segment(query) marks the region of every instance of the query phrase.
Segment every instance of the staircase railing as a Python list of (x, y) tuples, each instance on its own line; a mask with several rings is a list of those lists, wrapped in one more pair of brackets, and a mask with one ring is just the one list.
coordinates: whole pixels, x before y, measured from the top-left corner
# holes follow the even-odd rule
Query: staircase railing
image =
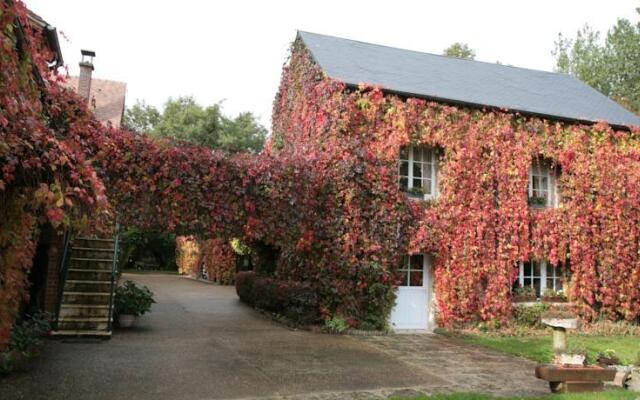
[(57, 329), (61, 306), (63, 300), (64, 292), (64, 288), (66, 283), (66, 279), (68, 274), (69, 264), (70, 257), (69, 256), (70, 244), (72, 236), (72, 230), (66, 230), (64, 234), (63, 245), (63, 253), (60, 262), (58, 270), (58, 288), (56, 308), (55, 315), (55, 324)]
[(114, 292), (118, 270), (119, 254), (119, 235), (120, 225), (116, 222), (114, 241), (114, 245), (112, 267), (111, 273), (110, 294), (109, 304), (108, 323), (108, 331), (112, 331), (113, 320), (114, 312)]

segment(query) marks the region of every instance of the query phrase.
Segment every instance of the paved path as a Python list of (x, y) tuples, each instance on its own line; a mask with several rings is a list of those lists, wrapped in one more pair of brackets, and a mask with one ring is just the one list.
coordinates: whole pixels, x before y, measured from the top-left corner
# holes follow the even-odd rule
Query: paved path
[(0, 400), (145, 399), (236, 399), (240, 398), (305, 399), (381, 399), (390, 394), (471, 390), (503, 394), (533, 394), (547, 392), (544, 384), (533, 377), (533, 363), (476, 348), (436, 335), (393, 335), (385, 337), (363, 337), (328, 335), (288, 329), (266, 318), (239, 302), (232, 287), (222, 287), (169, 275), (141, 274), (124, 276), (152, 287), (157, 301), (151, 314), (141, 318), (137, 328), (130, 331), (117, 331), (109, 342), (50, 342), (43, 356), (31, 372), (0, 379)]

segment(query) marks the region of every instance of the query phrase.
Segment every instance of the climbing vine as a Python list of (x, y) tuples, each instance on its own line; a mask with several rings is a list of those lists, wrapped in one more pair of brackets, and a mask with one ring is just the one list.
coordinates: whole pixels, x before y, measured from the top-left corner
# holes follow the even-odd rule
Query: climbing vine
[[(350, 326), (382, 328), (393, 304), (396, 270), (404, 254), (422, 252), (435, 254), (435, 285), (440, 321), (447, 325), (475, 320), (505, 320), (511, 312), (510, 293), (518, 261), (539, 258), (569, 266), (573, 275), (571, 293), (584, 317), (633, 320), (640, 315), (640, 209), (639, 130), (617, 131), (602, 123), (591, 126), (564, 124), (492, 110), (476, 110), (387, 95), (373, 87), (350, 88), (324, 76), (300, 43), (295, 43), (274, 103), (273, 134), (263, 154), (227, 156), (207, 149), (169, 143), (101, 125), (79, 97), (59, 84), (64, 79), (46, 66), (50, 56), (37, 29), (30, 26), (22, 2), (1, 2), (0, 93), (0, 199), (2, 219), (0, 238), (0, 350), (6, 343), (21, 300), (25, 298), (26, 276), (31, 264), (40, 224), (61, 228), (117, 219), (124, 225), (221, 240), (209, 243), (211, 253), (226, 252), (230, 238), (239, 238), (253, 249), (268, 249), (276, 262), (267, 281), (311, 290), (321, 318), (343, 317)], [(397, 162), (400, 147), (411, 144), (441, 148), (441, 196), (434, 202), (414, 202), (398, 191)], [(535, 157), (549, 159), (561, 169), (562, 204), (556, 209), (539, 211), (528, 207), (526, 190), (528, 166)]]
[[(411, 220), (408, 230), (411, 240), (404, 253), (427, 252), (435, 255), (435, 288), (440, 322), (447, 325), (476, 320), (506, 320), (511, 312), (511, 287), (517, 275), (517, 262), (532, 259), (547, 259), (554, 265), (567, 265), (573, 276), (570, 293), (584, 317), (635, 320), (640, 314), (639, 195), (640, 171), (639, 130), (617, 131), (602, 122), (591, 126), (556, 122), (496, 110), (456, 107), (414, 98), (401, 98), (364, 85), (354, 89), (327, 77), (313, 61), (302, 43), (298, 40), (293, 46), (290, 60), (284, 69), (280, 88), (274, 106), (273, 135), (267, 149), (277, 157), (292, 154), (316, 157), (320, 154), (370, 154), (356, 168), (393, 168), (403, 145), (426, 145), (442, 149), (440, 195), (437, 201), (420, 203), (408, 200)], [(562, 203), (557, 209), (537, 210), (529, 207), (527, 198), (528, 170), (533, 160), (540, 157), (550, 160), (561, 170)], [(388, 206), (396, 204), (397, 199), (392, 196), (381, 201)], [(388, 180), (384, 189), (391, 191), (396, 182)], [(383, 264), (391, 271), (393, 264)]]

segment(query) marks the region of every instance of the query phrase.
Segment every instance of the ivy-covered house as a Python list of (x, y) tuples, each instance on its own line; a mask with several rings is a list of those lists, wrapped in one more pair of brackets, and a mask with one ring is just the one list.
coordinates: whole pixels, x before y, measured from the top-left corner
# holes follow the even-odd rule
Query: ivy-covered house
[(403, 251), (397, 254), (395, 302), (389, 320), (394, 329), (430, 330), (437, 324), (508, 319), (515, 295), (526, 293), (536, 298), (564, 295), (574, 302), (585, 317), (635, 320), (640, 314), (640, 206), (640, 172), (639, 117), (572, 76), (424, 53), (299, 31), (274, 102), (273, 132), (268, 151), (275, 155), (303, 154), (312, 159), (321, 153), (355, 154), (363, 158), (363, 167), (393, 168), (397, 190), (406, 193), (396, 206), (405, 209), (411, 222), (398, 228), (398, 240), (403, 241)]

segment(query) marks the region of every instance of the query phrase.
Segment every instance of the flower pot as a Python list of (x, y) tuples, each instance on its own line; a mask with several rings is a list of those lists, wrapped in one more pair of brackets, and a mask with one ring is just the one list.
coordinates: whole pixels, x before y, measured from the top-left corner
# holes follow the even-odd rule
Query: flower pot
[(556, 364), (568, 366), (584, 366), (586, 357), (584, 354), (559, 353), (556, 359)]
[(134, 323), (136, 318), (134, 315), (126, 314), (120, 314), (118, 317), (118, 322), (120, 327), (123, 328), (130, 328), (132, 327)]
[(549, 387), (553, 393), (564, 392), (601, 391), (604, 389), (604, 382), (609, 382), (614, 380), (617, 370), (608, 368), (583, 366), (573, 367), (568, 367), (553, 365), (538, 365), (535, 370), (536, 377), (549, 382)]
[(549, 303), (567, 303), (568, 301), (566, 297), (560, 296), (546, 296), (542, 298), (542, 302)]
[(535, 302), (537, 301), (537, 297), (534, 295), (514, 295), (511, 300), (515, 303)]

